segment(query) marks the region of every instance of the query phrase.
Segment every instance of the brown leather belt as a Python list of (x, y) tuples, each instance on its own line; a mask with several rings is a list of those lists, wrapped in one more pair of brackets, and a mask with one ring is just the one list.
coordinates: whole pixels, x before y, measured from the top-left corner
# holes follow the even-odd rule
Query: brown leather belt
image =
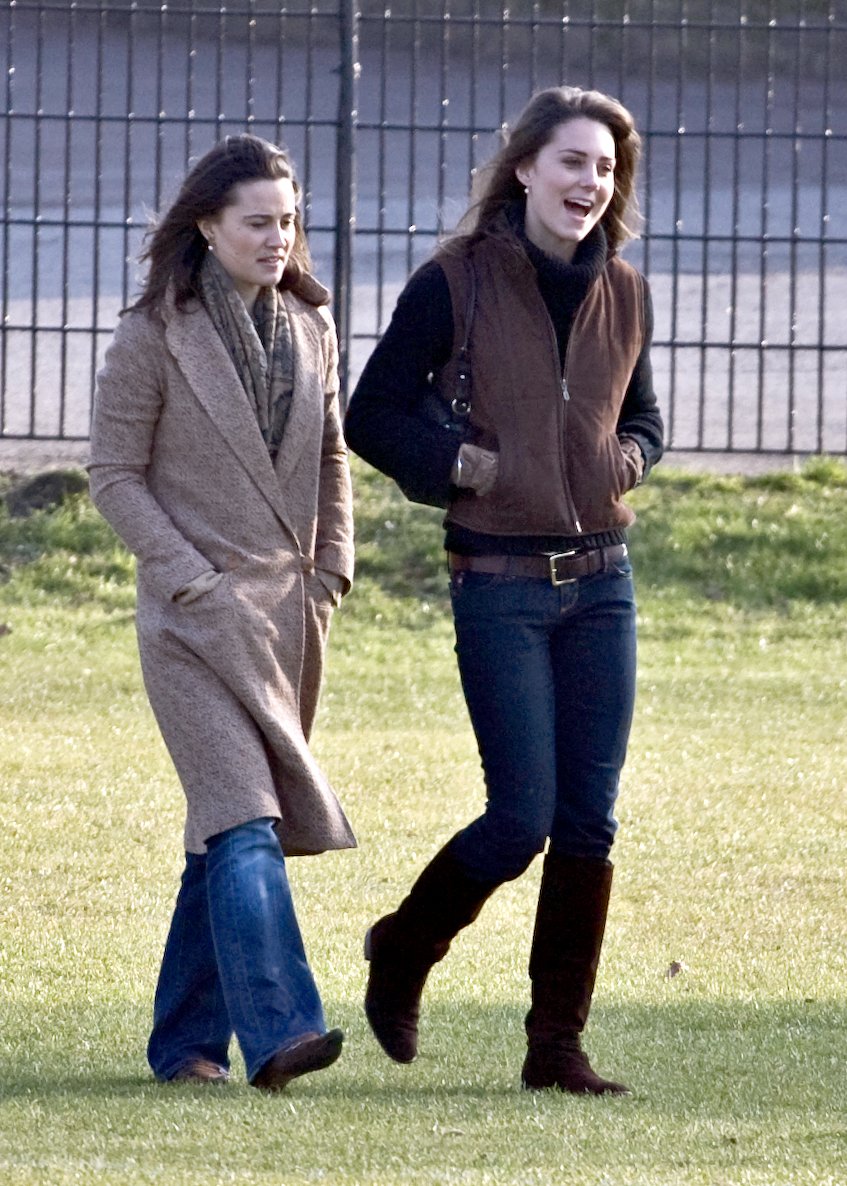
[(626, 558), (628, 551), (626, 544), (618, 544), (607, 547), (582, 551), (578, 550), (530, 556), (510, 555), (469, 556), (452, 553), (448, 553), (448, 565), (451, 572), (470, 572), (548, 580), (555, 586), (571, 583), (579, 579), (605, 570), (607, 565), (617, 563)]

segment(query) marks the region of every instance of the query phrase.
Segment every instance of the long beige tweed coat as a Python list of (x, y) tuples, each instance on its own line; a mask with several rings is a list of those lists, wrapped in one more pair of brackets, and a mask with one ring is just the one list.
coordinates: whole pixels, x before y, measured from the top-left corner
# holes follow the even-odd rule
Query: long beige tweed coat
[[(169, 303), (161, 316), (131, 311), (121, 319), (98, 377), (91, 439), (90, 482), (94, 502), (137, 558), (137, 629), (143, 675), (149, 699), (187, 797), (186, 849), (203, 853), (207, 837), (255, 818), (275, 816), (284, 852), (294, 855), (355, 846), (353, 833), (335, 795), (307, 747), (316, 708), (332, 605), (314, 567), (352, 579), (353, 554), (350, 476), (338, 413), (336, 333), (326, 310), (287, 291), (295, 363), (293, 401), (279, 454), (273, 466), (230, 356), (201, 304), (180, 313)], [(212, 567), (225, 575), (213, 589), (187, 605), (173, 601), (175, 592)], [(324, 290), (313, 281), (305, 294), (319, 301)]]

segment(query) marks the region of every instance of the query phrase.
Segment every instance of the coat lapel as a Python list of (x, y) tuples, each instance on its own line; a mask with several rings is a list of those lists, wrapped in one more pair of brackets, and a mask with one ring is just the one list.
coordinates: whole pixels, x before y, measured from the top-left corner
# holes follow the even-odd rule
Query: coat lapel
[(320, 385), (319, 400), (315, 400), (315, 360), (321, 358), (321, 346), (311, 319), (302, 316), (302, 305), (285, 293), (291, 329), (294, 371), (293, 395), (291, 407), (275, 465), (279, 486), (284, 491), (289, 480), (294, 480), (299, 460), (308, 442), (323, 433), (323, 391)]
[(268, 501), (282, 524), (294, 539), (300, 551), (296, 531), (286, 510), (285, 499), (254, 415), (228, 352), (204, 309), (199, 306), (167, 317), (166, 339), (173, 356), (195, 395), (264, 498)]

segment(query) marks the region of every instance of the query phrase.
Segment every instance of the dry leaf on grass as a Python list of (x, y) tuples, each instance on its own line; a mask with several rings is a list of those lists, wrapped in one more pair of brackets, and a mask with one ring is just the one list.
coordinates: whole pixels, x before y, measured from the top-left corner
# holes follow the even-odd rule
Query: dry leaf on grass
[(664, 978), (671, 979), (689, 970), (688, 969), (687, 965), (681, 961), (674, 960), (669, 965), (664, 974)]

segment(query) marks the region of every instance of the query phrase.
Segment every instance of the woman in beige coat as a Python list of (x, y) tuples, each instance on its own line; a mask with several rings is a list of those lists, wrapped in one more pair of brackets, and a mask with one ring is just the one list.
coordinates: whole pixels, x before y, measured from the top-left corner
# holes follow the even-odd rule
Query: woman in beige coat
[(346, 816), (308, 748), (332, 607), (350, 587), (353, 557), (350, 475), (339, 423), (334, 326), (325, 308), (328, 292), (310, 275), (310, 261), (297, 207), (299, 189), (286, 153), (251, 135), (228, 137), (196, 163), (144, 251), (150, 268), (141, 299), (122, 317), (98, 379), (91, 443), (90, 477), (93, 500), (138, 559), (137, 629), (145, 688), (187, 797), (186, 865), (159, 977), (148, 1057), (157, 1079), (213, 1083), (228, 1078), (228, 1049), (234, 1032), (242, 1049), (251, 1085), (279, 1091), (292, 1077), (330, 1065), (340, 1054), (343, 1034), (327, 1028), (293, 908), (283, 856), (356, 846)]

